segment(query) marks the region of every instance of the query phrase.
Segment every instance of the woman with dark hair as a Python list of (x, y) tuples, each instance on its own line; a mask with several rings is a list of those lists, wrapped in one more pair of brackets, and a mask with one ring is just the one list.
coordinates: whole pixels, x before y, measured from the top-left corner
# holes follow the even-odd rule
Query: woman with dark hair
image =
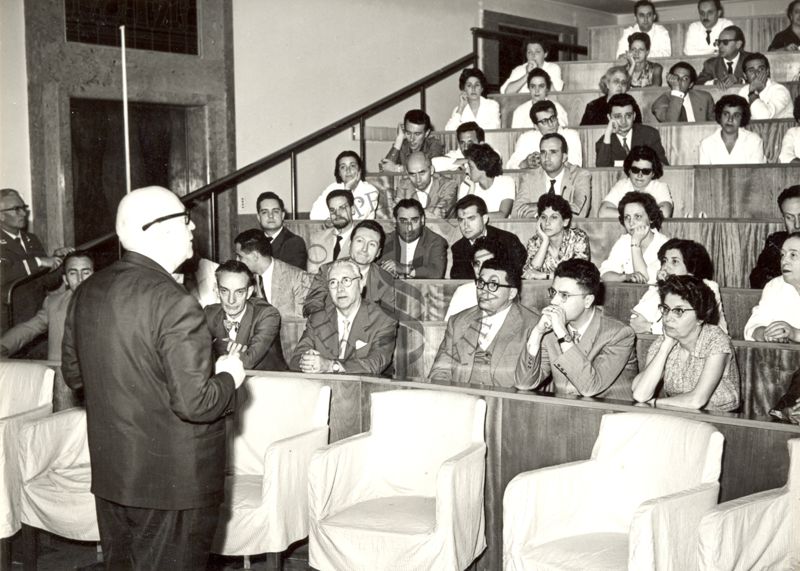
[(530, 129), (533, 125), (531, 117), (532, 106), (541, 101), (550, 101), (555, 108), (558, 124), (562, 127), (568, 127), (569, 122), (568, 113), (561, 104), (548, 98), (553, 85), (552, 80), (549, 75), (544, 69), (536, 68), (527, 75), (528, 91), (530, 96), (529, 100), (515, 108), (512, 117), (511, 128), (521, 128)]
[(659, 180), (663, 175), (663, 166), (657, 154), (649, 146), (635, 146), (630, 151), (623, 163), (623, 169), (627, 178), (618, 181), (604, 198), (601, 204), (598, 215), (600, 217), (613, 217), (617, 215), (617, 207), (622, 197), (629, 192), (636, 191), (645, 193), (650, 195), (655, 199), (665, 219), (672, 217), (673, 209), (673, 202), (669, 186)]
[(487, 205), (489, 216), (493, 218), (499, 217), (507, 218), (511, 212), (516, 194), (515, 180), (511, 177), (503, 174), (502, 160), (498, 153), (485, 143), (474, 143), (464, 153), (468, 167), (468, 176), (461, 184), (458, 191), (457, 199), (459, 200), (465, 196), (471, 194), (481, 197)]
[(334, 172), (335, 182), (326, 187), (321, 194), (314, 202), (311, 209), (309, 219), (314, 220), (328, 220), (330, 216), (326, 200), (327, 194), (336, 189), (346, 189), (352, 192), (355, 203), (355, 213), (353, 217), (355, 221), (375, 218), (378, 205), (379, 192), (377, 188), (364, 180), (365, 173), (362, 160), (356, 152), (347, 150), (340, 153), (336, 158)]
[(525, 51), (526, 63), (519, 65), (512, 70), (509, 77), (500, 88), (500, 93), (506, 94), (523, 93), (528, 92), (530, 78), (529, 73), (535, 69), (543, 69), (552, 81), (552, 88), (556, 91), (562, 91), (564, 84), (562, 80), (560, 67), (555, 63), (545, 61), (548, 51), (547, 46), (540, 40), (533, 39), (526, 42)]
[(779, 163), (800, 163), (800, 94), (794, 99), (794, 106), (793, 115), (798, 125), (787, 130), (783, 139), (779, 159)]
[[(712, 290), (698, 277), (672, 275), (658, 286), (661, 303), (659, 307), (664, 324), (664, 334), (652, 343), (648, 351), (646, 367), (633, 379), (633, 398), (638, 402), (652, 401), (653, 406), (660, 404), (682, 408), (733, 411), (739, 407), (740, 397), (739, 374), (730, 338), (717, 325), (718, 316), (717, 303)], [(653, 398), (662, 379), (664, 384), (662, 398)]]
[[(627, 93), (630, 87), (630, 76), (625, 66), (613, 66), (607, 70), (600, 80), (599, 84), (599, 88), (603, 95), (600, 97), (589, 102), (586, 106), (580, 125), (607, 125), (609, 120), (608, 117), (609, 112), (608, 101), (614, 94)], [(635, 120), (636, 123), (641, 123), (641, 115), (637, 113)]]
[(650, 38), (647, 33), (637, 32), (628, 36), (627, 40), (629, 48), (625, 56), (628, 62), (628, 70), (631, 80), (630, 86), (641, 88), (653, 86), (662, 86), (663, 67), (659, 64), (648, 60), (651, 44)]
[(535, 234), (527, 243), (527, 260), (523, 268), (523, 279), (550, 280), (560, 262), (570, 259), (578, 259), (591, 260), (589, 237), (583, 230), (571, 227), (572, 213), (570, 204), (560, 195), (546, 193), (540, 196), (537, 203), (538, 221)]
[(716, 122), (721, 126), (714, 133), (701, 141), (699, 148), (699, 154), (698, 165), (745, 164), (763, 164), (767, 162), (763, 149), (763, 143), (760, 136), (743, 128), (749, 124), (751, 117), (749, 102), (741, 96), (728, 94), (721, 97), (716, 103), (714, 109)]
[(789, 26), (785, 29), (776, 34), (769, 46), (767, 51), (782, 51), (797, 52), (800, 48), (800, 0), (794, 0), (788, 4), (787, 12), (787, 16), (789, 20)]
[[(713, 263), (706, 249), (699, 243), (689, 240), (673, 238), (662, 245), (658, 252), (658, 257), (661, 263), (661, 268), (658, 273), (658, 283), (662, 282), (672, 275), (690, 275), (701, 279), (712, 291), (717, 301), (719, 316), (718, 326), (726, 333), (728, 332), (718, 284), (711, 279), (713, 274)], [(663, 330), (662, 316), (658, 308), (660, 299), (657, 286), (651, 286), (645, 293), (633, 309), (630, 318), (630, 324), (636, 333), (646, 333), (661, 334)]]
[(601, 279), (605, 282), (655, 283), (660, 265), (658, 258), (658, 251), (668, 238), (660, 233), (663, 216), (653, 197), (641, 192), (634, 191), (626, 194), (621, 200), (618, 206), (619, 221), (626, 231), (613, 245), (608, 257), (600, 266)]
[(466, 122), (474, 121), (484, 129), (497, 129), (501, 128), (499, 103), (481, 96), (486, 90), (487, 81), (482, 71), (476, 68), (464, 69), (459, 78), (459, 103), (455, 108), (444, 129), (450, 131), (456, 130), (459, 125)]

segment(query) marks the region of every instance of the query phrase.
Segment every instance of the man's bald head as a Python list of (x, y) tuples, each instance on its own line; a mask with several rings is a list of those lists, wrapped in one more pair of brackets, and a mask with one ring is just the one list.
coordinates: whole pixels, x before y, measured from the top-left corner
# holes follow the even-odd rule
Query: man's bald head
[(424, 190), (429, 186), (433, 172), (432, 164), (429, 158), (421, 152), (413, 152), (408, 157), (406, 161), (406, 171), (414, 187), (418, 190)]

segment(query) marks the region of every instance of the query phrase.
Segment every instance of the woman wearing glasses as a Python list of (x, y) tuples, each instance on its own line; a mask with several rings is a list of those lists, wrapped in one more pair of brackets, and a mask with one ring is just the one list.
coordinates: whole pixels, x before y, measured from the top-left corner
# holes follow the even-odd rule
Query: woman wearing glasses
[[(630, 76), (625, 66), (613, 66), (607, 70), (600, 80), (599, 87), (603, 95), (600, 97), (589, 102), (586, 106), (580, 125), (607, 125), (609, 120), (608, 117), (610, 110), (608, 106), (608, 100), (614, 95), (622, 93), (627, 93), (630, 87)], [(641, 114), (637, 112), (635, 123), (642, 123)]]
[[(739, 407), (740, 397), (739, 374), (730, 338), (717, 325), (719, 314), (714, 294), (701, 278), (688, 275), (672, 275), (658, 286), (661, 303), (659, 308), (663, 318), (664, 334), (649, 347), (646, 367), (633, 379), (633, 397), (638, 402), (652, 401), (653, 406), (664, 405), (684, 408), (732, 411)], [(658, 385), (663, 381), (662, 397), (654, 398)]]
[(651, 44), (649, 36), (645, 33), (641, 32), (630, 34), (627, 38), (629, 49), (625, 56), (628, 63), (628, 70), (631, 80), (630, 86), (641, 88), (653, 86), (662, 86), (663, 67), (659, 64), (648, 60)]
[(669, 186), (659, 180), (663, 175), (663, 167), (656, 153), (649, 146), (634, 146), (622, 164), (626, 178), (617, 182), (602, 201), (598, 217), (613, 217), (618, 215), (618, 205), (623, 196), (629, 192), (636, 191), (651, 195), (655, 200), (664, 218), (671, 218), (673, 211), (673, 202)]

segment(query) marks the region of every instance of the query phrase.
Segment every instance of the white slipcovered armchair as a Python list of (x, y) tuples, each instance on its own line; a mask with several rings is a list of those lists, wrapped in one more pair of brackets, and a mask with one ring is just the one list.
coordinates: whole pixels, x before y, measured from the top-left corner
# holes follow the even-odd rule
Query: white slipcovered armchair
[(212, 548), (213, 553), (233, 556), (283, 552), (290, 544), (308, 536), (307, 470), (313, 451), (328, 443), (328, 424), (331, 389), (319, 383), (295, 377), (260, 376), (249, 378), (238, 391), (233, 423), (232, 443), (228, 447), (229, 453), (224, 504)]
[(711, 425), (664, 414), (626, 413), (604, 415), (590, 459), (518, 474), (507, 486), (504, 496), (504, 567), (506, 571), (533, 569), (551, 570), (628, 569), (638, 571), (661, 569), (690, 570), (696, 568), (696, 542), (697, 526), (703, 514), (717, 503), (723, 436)]
[(800, 439), (788, 440), (790, 460), (789, 474), (786, 485), (782, 488), (764, 491), (718, 505), (702, 518), (699, 529), (699, 568), (703, 571), (721, 571), (761, 569), (781, 570), (800, 569)]
[(485, 401), (469, 395), (429, 390), (395, 390), (371, 394), (371, 431), (339, 441), (315, 453), (309, 469), (309, 564), (322, 571), (359, 570), (447, 571), (466, 568), (485, 549), (483, 497), (486, 447), (484, 440)]

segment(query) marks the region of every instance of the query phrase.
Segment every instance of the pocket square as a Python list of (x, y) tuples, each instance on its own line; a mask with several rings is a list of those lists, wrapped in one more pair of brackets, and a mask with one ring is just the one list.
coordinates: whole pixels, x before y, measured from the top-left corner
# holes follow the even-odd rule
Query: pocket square
[(359, 350), (367, 345), (367, 343), (363, 341), (359, 340), (356, 340), (355, 343), (355, 349), (358, 350)]

